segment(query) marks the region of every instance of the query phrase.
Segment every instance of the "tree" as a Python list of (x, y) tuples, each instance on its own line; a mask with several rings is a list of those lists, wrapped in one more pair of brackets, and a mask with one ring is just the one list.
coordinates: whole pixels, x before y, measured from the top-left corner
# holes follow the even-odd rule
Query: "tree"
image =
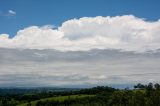
[(133, 87), (136, 89), (138, 88), (139, 89), (145, 89), (145, 85), (144, 85), (140, 83), (139, 83)]
[(160, 84), (156, 83), (154, 86), (156, 90), (160, 90)]

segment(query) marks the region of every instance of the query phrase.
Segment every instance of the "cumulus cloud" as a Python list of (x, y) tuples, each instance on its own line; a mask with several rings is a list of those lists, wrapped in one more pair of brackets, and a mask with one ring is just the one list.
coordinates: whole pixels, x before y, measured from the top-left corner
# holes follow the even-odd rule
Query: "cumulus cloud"
[(54, 49), (62, 51), (85, 51), (93, 49), (120, 49), (126, 51), (145, 52), (143, 51), (154, 50), (152, 51), (159, 49), (160, 45), (160, 35), (159, 37), (160, 29), (160, 21), (157, 21), (153, 22), (147, 21), (141, 18), (136, 17), (132, 15), (123, 15), (125, 16), (105, 17), (100, 16), (94, 17), (85, 17), (78, 19), (72, 19), (64, 22), (62, 25), (55, 29), (49, 25), (45, 25), (44, 27), (32, 26), (23, 29), (18, 31), (14, 38), (9, 38), (9, 34), (1, 34), (0, 37), (0, 47), (3, 48), (13, 48), (34, 49)]

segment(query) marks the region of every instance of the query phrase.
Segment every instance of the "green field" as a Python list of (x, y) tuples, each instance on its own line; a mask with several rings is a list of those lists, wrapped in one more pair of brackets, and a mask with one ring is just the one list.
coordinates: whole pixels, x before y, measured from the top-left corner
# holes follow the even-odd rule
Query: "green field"
[[(31, 105), (34, 106), (35, 106), (35, 104), (39, 101), (48, 101), (46, 100), (50, 101), (54, 100), (59, 101), (63, 101), (70, 98), (70, 99), (79, 98), (89, 97), (93, 97), (96, 95), (86, 95), (82, 94), (84, 95), (76, 95), (62, 96), (54, 97), (46, 98), (34, 101), (31, 101)], [(22, 103), (24, 104), (16, 105), (19, 106), (27, 106), (27, 103)]]

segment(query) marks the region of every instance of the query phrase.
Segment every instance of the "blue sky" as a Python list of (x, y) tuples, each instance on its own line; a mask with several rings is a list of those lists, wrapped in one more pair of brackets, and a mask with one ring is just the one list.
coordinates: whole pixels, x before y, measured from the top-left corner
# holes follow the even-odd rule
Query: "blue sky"
[[(160, 0), (0, 0), (0, 34), (5, 33), (9, 34), (11, 38), (12, 37), (16, 34), (17, 31), (26, 27), (33, 26), (31, 25), (41, 26), (49, 24), (57, 26), (59, 26), (65, 21), (74, 18), (86, 17), (103, 16), (109, 16), (126, 15), (131, 14), (137, 17), (144, 18), (151, 21), (159, 20), (160, 14), (157, 13), (160, 9)], [(17, 13), (13, 15), (8, 15), (8, 10), (12, 10)]]

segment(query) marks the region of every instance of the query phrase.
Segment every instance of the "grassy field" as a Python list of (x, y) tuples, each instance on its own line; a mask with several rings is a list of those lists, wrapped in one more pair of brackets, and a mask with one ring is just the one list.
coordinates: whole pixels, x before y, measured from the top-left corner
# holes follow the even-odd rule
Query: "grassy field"
[[(78, 98), (91, 97), (95, 96), (93, 95), (71, 95), (69, 96), (62, 96), (54, 97), (46, 98), (34, 101), (31, 101), (31, 105), (34, 106), (35, 106), (35, 104), (39, 101), (46, 101), (46, 100), (50, 101), (54, 100), (59, 101), (63, 101), (69, 98), (71, 99)], [(27, 106), (27, 103), (22, 103), (24, 104), (16, 105), (19, 106)]]

